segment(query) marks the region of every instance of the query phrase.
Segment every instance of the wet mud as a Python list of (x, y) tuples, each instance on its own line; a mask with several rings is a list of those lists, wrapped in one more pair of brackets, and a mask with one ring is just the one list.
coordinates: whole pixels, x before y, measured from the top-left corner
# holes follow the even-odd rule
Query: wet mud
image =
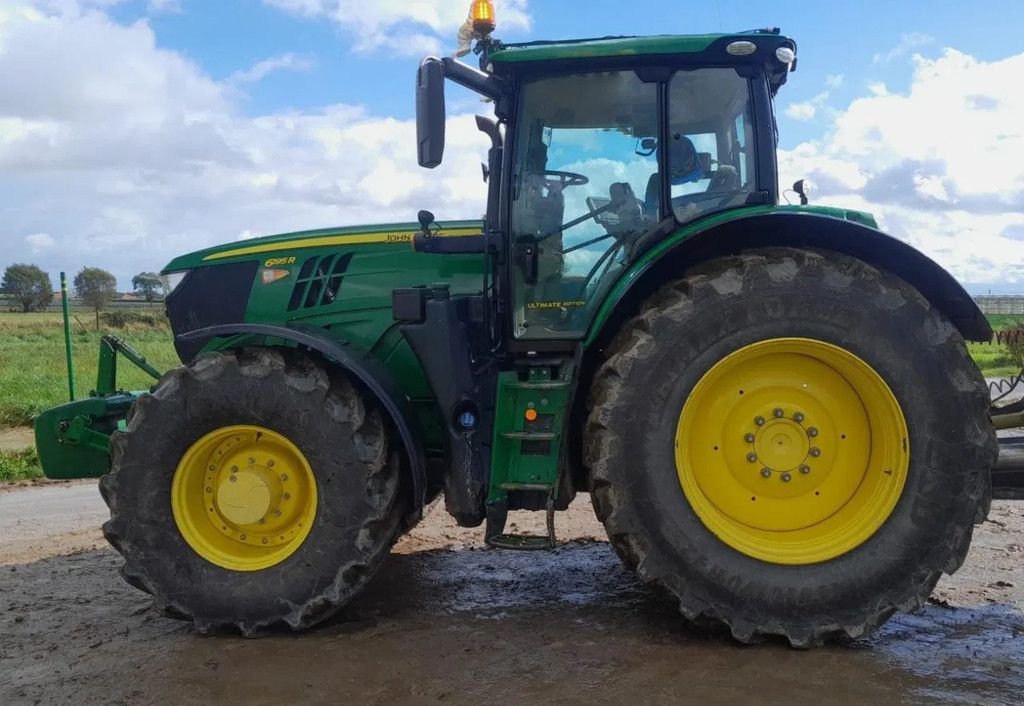
[[(941, 583), (930, 605), (916, 614), (897, 616), (871, 639), (802, 652), (774, 643), (740, 647), (723, 634), (687, 627), (668, 599), (638, 584), (620, 565), (583, 497), (558, 521), (563, 542), (555, 552), (499, 552), (480, 549), (478, 532), (455, 529), (438, 508), (401, 544), (366, 592), (330, 623), (305, 634), (279, 633), (253, 641), (231, 635), (197, 636), (188, 625), (154, 613), (147, 596), (125, 585), (116, 572), (121, 560), (108, 548), (90, 549), (68, 556), (0, 557), (0, 618), (0, 703), (273, 703), (301, 701), (313, 703), (739, 703), (1021, 703), (1024, 691), (1024, 503), (995, 503), (991, 522), (979, 528), (974, 549), (961, 573)], [(520, 529), (540, 529), (541, 518), (516, 519)]]

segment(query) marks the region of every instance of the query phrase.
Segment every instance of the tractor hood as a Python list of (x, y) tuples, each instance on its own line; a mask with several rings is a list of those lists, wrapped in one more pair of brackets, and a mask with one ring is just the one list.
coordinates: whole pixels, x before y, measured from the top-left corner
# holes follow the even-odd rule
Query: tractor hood
[[(326, 247), (341, 248), (364, 246), (400, 250), (411, 249), (412, 236), (421, 229), (417, 223), (393, 223), (361, 226), (352, 226), (295, 232), (268, 236), (224, 244), (179, 256), (165, 266), (163, 274), (182, 272), (197, 268), (232, 262), (258, 260), (271, 268), (275, 259), (299, 258), (307, 250)], [(468, 235), (481, 233), (482, 227), (481, 221), (440, 222), (440, 235)]]

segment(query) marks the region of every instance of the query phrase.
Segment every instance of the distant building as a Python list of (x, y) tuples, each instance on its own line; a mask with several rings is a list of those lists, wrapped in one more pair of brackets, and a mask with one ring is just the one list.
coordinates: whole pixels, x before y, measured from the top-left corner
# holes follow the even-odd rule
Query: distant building
[(987, 315), (1000, 314), (1024, 315), (1024, 295), (979, 295), (974, 298), (982, 312)]

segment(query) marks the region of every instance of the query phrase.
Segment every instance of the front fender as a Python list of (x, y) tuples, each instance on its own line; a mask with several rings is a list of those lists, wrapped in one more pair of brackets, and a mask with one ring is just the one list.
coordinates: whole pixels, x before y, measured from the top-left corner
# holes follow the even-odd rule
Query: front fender
[[(415, 502), (414, 513), (420, 512), (425, 502), (427, 486), (426, 463), (421, 432), (407, 399), (384, 366), (364, 352), (331, 337), (318, 327), (294, 325), (288, 326), (238, 323), (213, 326), (177, 335), (178, 341), (207, 340), (214, 338), (255, 336), (282, 339), (317, 352), (355, 377), (376, 399), (386, 412), (398, 433), (407, 459)], [(230, 347), (238, 347), (243, 344), (236, 341)]]
[[(663, 283), (679, 277), (697, 263), (759, 247), (783, 246), (829, 250), (849, 255), (900, 277), (914, 287), (970, 341), (990, 341), (992, 336), (991, 326), (972, 298), (948, 272), (915, 248), (872, 227), (840, 216), (846, 212), (836, 209), (788, 207), (755, 207), (716, 215), (680, 230), (653, 246), (631, 265), (605, 298), (592, 324), (585, 343), (587, 347), (602, 346), (609, 340), (623, 320), (634, 312), (639, 303)], [(871, 221), (862, 214), (856, 213), (858, 220)]]

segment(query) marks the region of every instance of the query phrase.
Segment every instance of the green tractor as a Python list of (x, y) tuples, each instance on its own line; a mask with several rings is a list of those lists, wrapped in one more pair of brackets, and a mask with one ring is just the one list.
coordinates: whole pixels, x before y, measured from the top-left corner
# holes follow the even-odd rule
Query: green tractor
[[(223, 245), (176, 258), (165, 267), (166, 307), (181, 363), (143, 394), (118, 389), (117, 356), (145, 363), (121, 341), (106, 339), (96, 394), (42, 413), (35, 428), (41, 459), (49, 478), (97, 476), (111, 515), (104, 534), (124, 558), (123, 575), (168, 614), (193, 621), (200, 631), (229, 628), (251, 636), (273, 627), (307, 628), (332, 615), (365, 586), (396, 543), (437, 496), (462, 527), (484, 526), (485, 542), (495, 548), (542, 549), (554, 545), (554, 517), (587, 491), (617, 553), (642, 581), (668, 590), (691, 621), (724, 623), (742, 643), (777, 635), (798, 647), (873, 631), (895, 611), (922, 606), (942, 573), (956, 571), (990, 502), (997, 445), (987, 388), (964, 343), (991, 339), (991, 326), (959, 283), (925, 256), (881, 231), (869, 213), (807, 205), (780, 205), (773, 98), (797, 65), (796, 43), (774, 29), (722, 35), (630, 37), (504, 45), (493, 38), (489, 2), (473, 3), (479, 69), (449, 58), (423, 60), (417, 77), (418, 161), (430, 169), (443, 161), (446, 80), (471, 89), (492, 103), (494, 116), (476, 119), (491, 148), (483, 173), (489, 189), (484, 221), (438, 222), (425, 210), (414, 223), (300, 232)], [(538, 538), (505, 534), (506, 515), (515, 509), (547, 512), (549, 533)]]

